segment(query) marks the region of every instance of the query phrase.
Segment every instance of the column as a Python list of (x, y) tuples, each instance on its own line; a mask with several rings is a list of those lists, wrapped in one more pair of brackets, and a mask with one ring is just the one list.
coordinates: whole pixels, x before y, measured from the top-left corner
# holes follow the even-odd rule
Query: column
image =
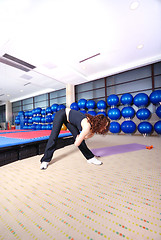
[(70, 84), (67, 84), (66, 87), (66, 107), (70, 107), (70, 106), (74, 101), (75, 103), (75, 90), (74, 85)]
[(12, 103), (8, 101), (6, 103), (6, 122), (10, 122), (11, 124), (12, 120)]

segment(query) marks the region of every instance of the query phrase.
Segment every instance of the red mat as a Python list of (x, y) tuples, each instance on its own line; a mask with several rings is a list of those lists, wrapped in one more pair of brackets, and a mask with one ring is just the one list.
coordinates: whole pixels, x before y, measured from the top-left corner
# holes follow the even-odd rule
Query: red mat
[[(22, 132), (11, 133), (3, 134), (0, 135), (2, 137), (13, 138), (24, 139), (28, 139), (37, 138), (49, 136), (51, 132), (51, 130), (38, 130), (38, 131)], [(69, 131), (61, 131), (60, 134), (67, 133), (69, 133)]]

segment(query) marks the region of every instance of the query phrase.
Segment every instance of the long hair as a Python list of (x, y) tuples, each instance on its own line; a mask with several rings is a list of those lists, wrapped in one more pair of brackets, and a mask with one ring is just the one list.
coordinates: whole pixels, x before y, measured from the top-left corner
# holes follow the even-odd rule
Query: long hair
[(102, 114), (101, 114), (94, 116), (93, 116), (89, 114), (84, 114), (86, 115), (89, 122), (91, 126), (91, 131), (92, 133), (101, 134), (103, 135), (107, 133), (109, 129), (110, 125), (110, 119)]

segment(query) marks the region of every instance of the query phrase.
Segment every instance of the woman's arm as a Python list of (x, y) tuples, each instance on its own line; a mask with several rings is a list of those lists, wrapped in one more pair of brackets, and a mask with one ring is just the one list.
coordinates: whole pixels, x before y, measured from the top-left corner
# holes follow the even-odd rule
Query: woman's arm
[(78, 147), (82, 142), (83, 140), (93, 136), (94, 135), (90, 136), (91, 135), (90, 130), (91, 127), (87, 120), (88, 119), (83, 119), (81, 124), (82, 126), (82, 130), (80, 134), (78, 135), (77, 136), (74, 144)]

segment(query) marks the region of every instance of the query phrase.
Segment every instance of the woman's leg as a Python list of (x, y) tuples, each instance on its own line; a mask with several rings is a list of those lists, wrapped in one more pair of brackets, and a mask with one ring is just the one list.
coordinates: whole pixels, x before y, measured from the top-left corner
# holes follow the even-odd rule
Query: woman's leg
[[(94, 156), (94, 155), (87, 146), (84, 140), (83, 140), (79, 147), (78, 147), (79, 149), (85, 157), (87, 160), (93, 158)], [(74, 138), (74, 141), (79, 133), (79, 130), (73, 125), (67, 122), (66, 126), (72, 134)]]
[(40, 163), (45, 162), (50, 162), (52, 158), (54, 152), (56, 148), (56, 145), (58, 137), (59, 134), (63, 123), (67, 124), (66, 123), (66, 114), (64, 109), (63, 109), (59, 111), (58, 111), (55, 116), (54, 118), (52, 131), (47, 143), (45, 150), (45, 151), (44, 155), (40, 161), (42, 162)]

